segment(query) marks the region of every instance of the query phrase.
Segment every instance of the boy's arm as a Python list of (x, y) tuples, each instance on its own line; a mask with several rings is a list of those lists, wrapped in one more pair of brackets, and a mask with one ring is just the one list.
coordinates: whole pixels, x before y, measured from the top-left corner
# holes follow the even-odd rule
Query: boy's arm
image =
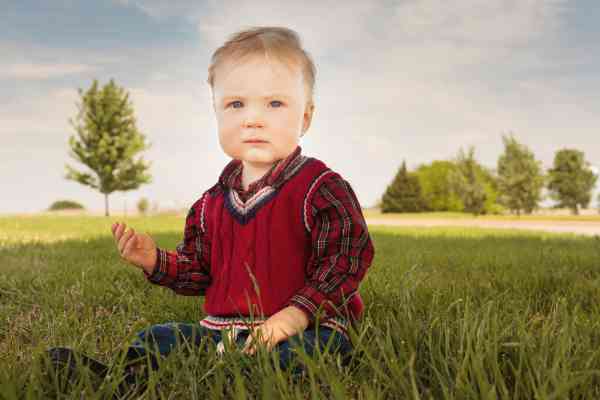
[(200, 228), (200, 218), (202, 198), (190, 208), (186, 218), (183, 241), (177, 246), (176, 251), (170, 251), (157, 248), (157, 257), (156, 264), (152, 273), (143, 272), (150, 282), (170, 288), (179, 294), (191, 296), (199, 296), (204, 295), (206, 288), (211, 284), (210, 269), (210, 243)]
[(348, 298), (355, 294), (371, 263), (374, 256), (374, 248), (357, 197), (348, 183), (339, 174), (333, 174), (320, 184), (310, 203), (310, 215), (307, 223), (310, 229), (313, 250), (311, 258), (307, 266), (307, 278), (306, 285), (290, 299), (289, 304), (304, 311), (310, 322), (314, 321), (316, 313), (321, 306), (326, 316), (336, 316), (343, 312)]

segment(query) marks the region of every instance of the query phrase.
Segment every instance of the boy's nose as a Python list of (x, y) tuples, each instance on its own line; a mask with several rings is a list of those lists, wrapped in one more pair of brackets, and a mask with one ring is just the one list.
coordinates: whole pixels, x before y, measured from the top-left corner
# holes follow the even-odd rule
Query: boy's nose
[(244, 126), (248, 128), (253, 127), (264, 127), (264, 121), (262, 113), (257, 107), (253, 107), (249, 106), (246, 110), (246, 113), (244, 121)]
[(245, 124), (244, 122), (245, 127), (250, 128), (254, 128), (263, 127), (264, 125), (263, 121), (257, 118), (249, 118), (251, 119), (246, 119)]

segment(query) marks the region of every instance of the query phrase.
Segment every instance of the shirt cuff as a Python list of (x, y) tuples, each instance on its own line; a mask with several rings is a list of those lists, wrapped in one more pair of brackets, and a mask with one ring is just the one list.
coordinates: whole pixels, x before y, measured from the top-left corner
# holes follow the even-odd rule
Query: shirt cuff
[(142, 270), (147, 279), (152, 282), (156, 283), (161, 281), (165, 274), (161, 269), (161, 260), (166, 258), (165, 251), (157, 247), (156, 250), (156, 262), (154, 267), (152, 273), (148, 273), (144, 268)]
[(295, 294), (287, 303), (304, 311), (308, 318), (310, 323), (314, 323), (317, 316), (321, 317), (330, 318), (341, 317), (345, 319), (354, 320), (360, 319), (364, 310), (364, 304), (361, 297), (358, 292), (354, 292), (344, 299), (339, 303), (332, 301), (331, 298), (321, 291), (312, 286), (308, 285)]
[(306, 286), (297, 293), (289, 300), (288, 304), (296, 307), (303, 311), (307, 316), (310, 323), (314, 323), (320, 308), (323, 307), (326, 315), (335, 315), (335, 312), (330, 305), (326, 295), (312, 286)]

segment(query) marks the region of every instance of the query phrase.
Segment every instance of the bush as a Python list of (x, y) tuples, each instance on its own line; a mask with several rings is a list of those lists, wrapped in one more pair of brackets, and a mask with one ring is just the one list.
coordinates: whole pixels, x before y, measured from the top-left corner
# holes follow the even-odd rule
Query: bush
[(436, 160), (429, 164), (421, 165), (416, 172), (421, 186), (425, 209), (429, 211), (452, 211), (459, 212), (465, 210), (460, 198), (453, 189), (451, 180), (451, 176), (456, 170), (456, 165), (450, 161), (444, 161)]
[(53, 203), (52, 203), (48, 210), (49, 211), (71, 210), (83, 210), (84, 206), (74, 201), (68, 200), (60, 200)]
[(145, 215), (147, 214), (149, 207), (149, 203), (148, 199), (144, 198), (141, 198), (137, 203), (137, 209), (140, 214)]

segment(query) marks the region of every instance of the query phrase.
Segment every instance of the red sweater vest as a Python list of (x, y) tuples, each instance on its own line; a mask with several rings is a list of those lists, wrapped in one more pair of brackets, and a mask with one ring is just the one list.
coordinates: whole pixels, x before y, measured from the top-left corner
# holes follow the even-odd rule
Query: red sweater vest
[[(279, 188), (264, 188), (244, 204), (240, 201), (235, 192), (218, 184), (210, 190), (202, 207), (201, 226), (211, 243), (211, 284), (206, 291), (204, 309), (208, 315), (226, 317), (267, 317), (284, 308), (292, 296), (307, 284), (306, 268), (312, 253), (311, 237), (307, 228), (313, 223), (310, 208), (310, 201), (320, 181), (333, 172), (322, 161), (312, 158), (308, 158)], [(349, 301), (348, 310), (353, 318), (357, 318), (363, 311), (362, 301), (358, 293)]]

